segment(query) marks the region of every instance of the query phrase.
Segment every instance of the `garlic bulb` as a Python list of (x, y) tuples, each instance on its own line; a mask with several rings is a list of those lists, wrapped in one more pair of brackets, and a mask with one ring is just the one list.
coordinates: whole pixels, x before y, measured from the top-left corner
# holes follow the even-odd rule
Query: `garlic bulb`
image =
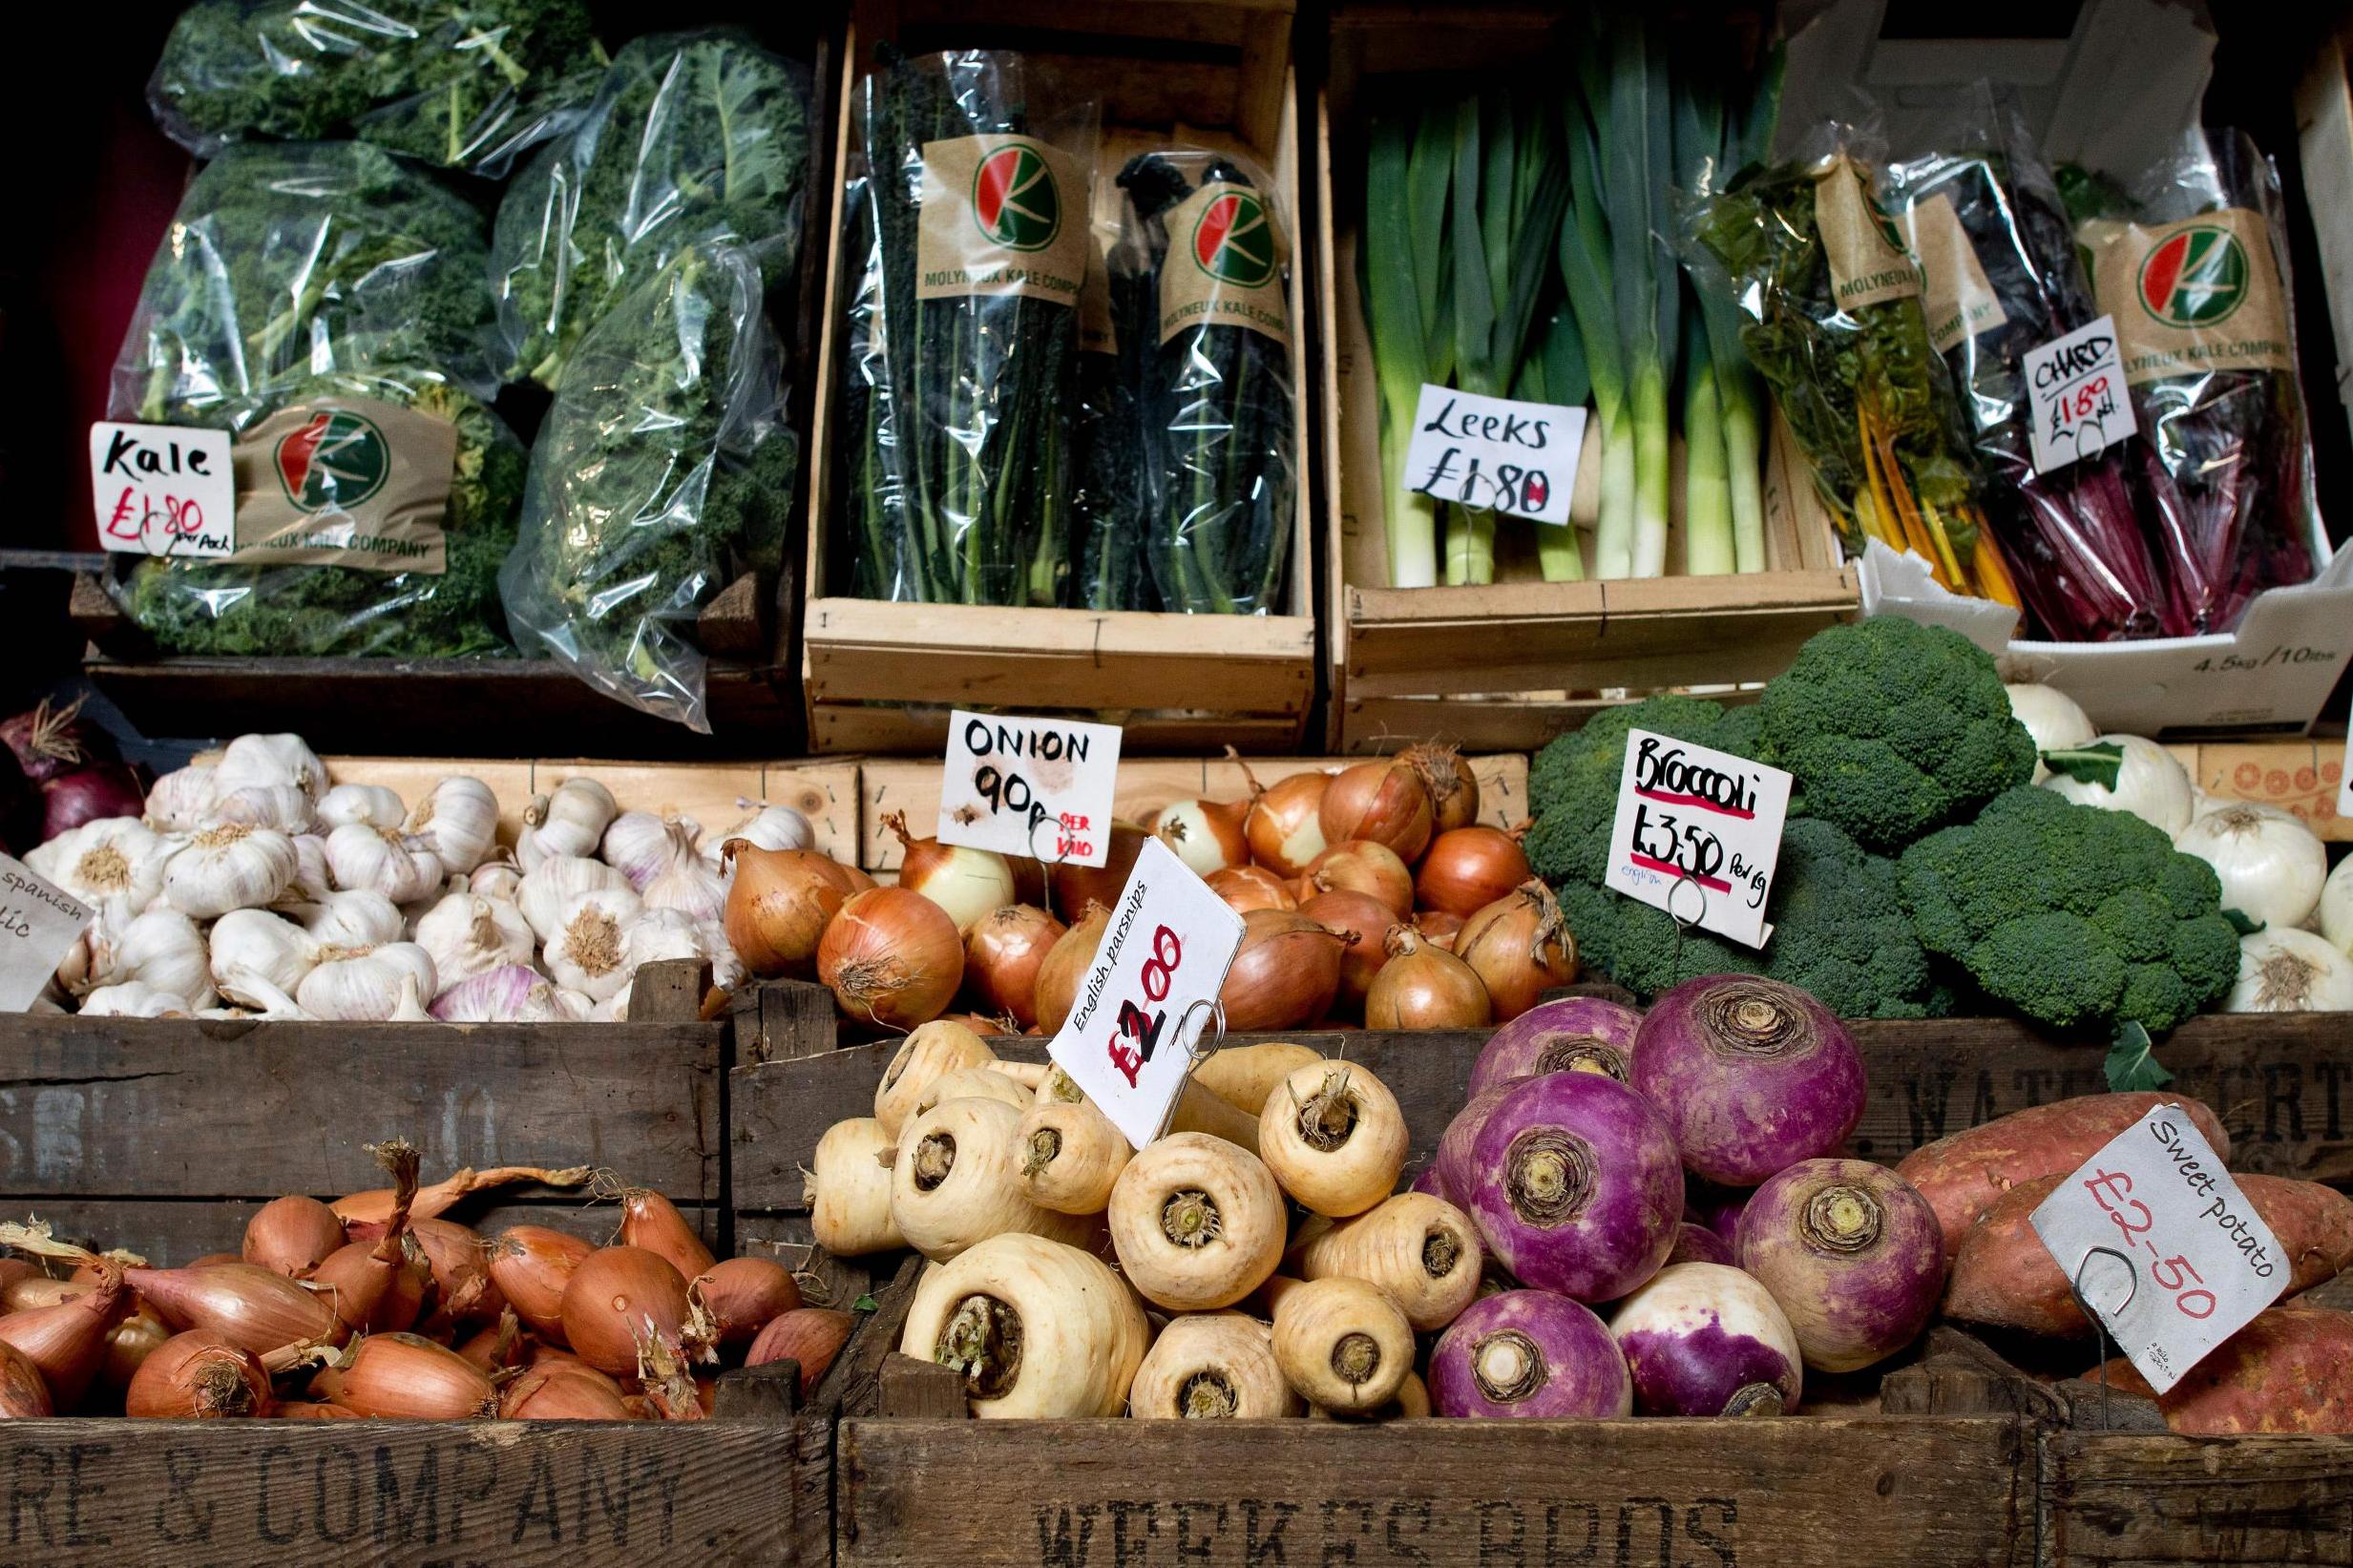
[(502, 967), (530, 964), (536, 944), (535, 933), (516, 906), (470, 892), (458, 891), (447, 894), (417, 922), (414, 940), (431, 956), (440, 989), (445, 991), (461, 980)]
[(275, 830), (229, 825), (200, 830), (164, 865), (161, 892), (171, 907), (199, 919), (214, 918), (238, 909), (262, 907), (276, 901), (291, 885), (298, 862), (293, 841)]
[(549, 856), (523, 877), (517, 901), (527, 920), (543, 943), (553, 938), (565, 904), (579, 894), (603, 889), (627, 889), (626, 879), (620, 871), (602, 862), (572, 855)]
[(748, 969), (736, 954), (726, 937), (723, 923), (713, 923), (704, 927), (699, 934), (704, 951), (713, 965), (713, 983), (722, 989), (732, 992), (744, 984), (748, 977)]
[(502, 966), (468, 977), (443, 989), (430, 1008), (432, 1018), (452, 1023), (567, 1022), (570, 1016), (559, 1002), (556, 988), (549, 980), (526, 964)]
[[(721, 863), (720, 847), (731, 839), (744, 839), (762, 848), (779, 850), (805, 849), (814, 847), (814, 830), (805, 815), (790, 806), (771, 805), (739, 796), (736, 805), (751, 813), (726, 832), (719, 835), (704, 851), (704, 858), (715, 866)], [(731, 876), (731, 863), (725, 870)]]
[(697, 924), (720, 919), (725, 908), (727, 884), (717, 869), (699, 854), (686, 854), (648, 881), (640, 891), (647, 908), (679, 911)]
[(95, 989), (83, 1001), (79, 1012), (86, 1016), (186, 1017), (196, 1011), (185, 998), (137, 981), (129, 981), (121, 984)]
[(682, 858), (694, 858), (701, 828), (691, 818), (665, 819), (646, 811), (627, 811), (615, 819), (604, 836), (601, 853), (605, 862), (622, 871), (632, 889), (642, 892), (654, 879), (676, 866)]
[(678, 959), (701, 960), (709, 955), (704, 944), (703, 926), (680, 910), (647, 906), (626, 928), (624, 933), (624, 966), (631, 973), (646, 963)]
[(306, 923), (307, 931), (318, 945), (344, 948), (368, 948), (400, 940), (405, 925), (399, 909), (383, 894), (370, 889), (357, 889), (331, 891), (314, 905)]
[(333, 891), (331, 875), (326, 856), (326, 839), (317, 834), (304, 834), (292, 838), (297, 859), (295, 875), (285, 898), (298, 903), (315, 905), (329, 897)]
[(347, 824), (333, 829), (326, 839), (326, 859), (334, 887), (344, 889), (366, 889), (380, 892), (396, 904), (411, 903), (437, 890), (443, 874), (440, 862), (432, 852), (415, 845), (398, 831)]
[(258, 1004), (227, 1015), (256, 1017), (263, 1020), (308, 1021), (313, 1016), (282, 990), (258, 976), (246, 975), (241, 981), (242, 987), (254, 993)]
[(620, 807), (609, 790), (601, 784), (586, 777), (565, 779), (552, 794), (536, 798), (524, 816), (525, 826), (517, 841), (517, 859), (526, 872), (536, 868), (542, 860), (556, 856), (586, 857), (595, 855)]
[(2223, 1011), (2237, 1013), (2353, 1011), (2353, 960), (2324, 938), (2311, 932), (2289, 929), (2267, 929), (2241, 938), (2239, 978), (2223, 1004)]
[(253, 784), (222, 792), (214, 802), (205, 826), (233, 824), (270, 828), (293, 836), (310, 832), (318, 823), (314, 803), (308, 795), (290, 785)]
[(629, 1008), (634, 987), (634, 978), (611, 997), (596, 1005), (587, 1016), (592, 1022), (626, 1022), (629, 1018)]
[(399, 996), (389, 1021), (418, 1022), (434, 1021), (419, 998), (419, 987), (415, 974), (403, 973), (399, 983)]
[(602, 889), (576, 895), (563, 906), (555, 930), (548, 938), (542, 958), (548, 972), (562, 987), (582, 992), (599, 1001), (607, 999), (630, 979), (631, 970), (625, 961), (623, 931), (641, 910), (641, 900), (627, 889)]
[(318, 816), (329, 827), (349, 825), (388, 827), (400, 826), (406, 813), (406, 807), (398, 793), (383, 785), (346, 784), (329, 788), (319, 802)]
[(2221, 882), (2223, 909), (2235, 909), (2259, 924), (2275, 928), (2304, 927), (2319, 905), (2327, 871), (2325, 847), (2297, 817), (2276, 807), (2246, 802), (2223, 802), (2198, 814), (2174, 839), (2175, 849), (2208, 862)]
[(2339, 864), (2326, 880), (2319, 905), (2318, 915), (2320, 930), (2327, 941), (2353, 956), (2353, 857), (2347, 857)]
[(494, 861), (480, 866), (469, 877), (467, 883), (468, 889), (483, 897), (513, 903), (519, 903), (522, 873), (515, 865), (502, 861)]
[(26, 852), (24, 865), (57, 887), (96, 907), (115, 897), (124, 899), (133, 909), (145, 909), (161, 889), (165, 865), (179, 842), (158, 835), (137, 818), (95, 819)]
[(2053, 773), (2042, 784), (2079, 804), (2134, 812), (2173, 838), (2190, 825), (2195, 788), (2186, 769), (2167, 749), (2143, 737), (2110, 733), (2095, 738), (2088, 746), (2120, 745), (2122, 752), (2115, 787)]
[(411, 979), (419, 996), (433, 993), (435, 978), (431, 958), (421, 946), (393, 942), (367, 950), (326, 949), (296, 993), (296, 1000), (306, 1013), (323, 1019), (365, 1021), (389, 1020), (401, 1002), (403, 978)]
[(449, 873), (463, 875), (477, 868), (495, 845), (498, 817), (497, 801), (488, 785), (470, 776), (454, 776), (443, 779), (418, 805), (407, 821), (406, 831), (428, 847)]
[(242, 909), (222, 916), (211, 930), (212, 970), (221, 993), (242, 1006), (268, 1006), (264, 993), (250, 983), (259, 980), (275, 993), (293, 993), (319, 960), (323, 945), (306, 930), (281, 916), (260, 909)]
[(588, 1021), (593, 1017), (599, 1004), (583, 993), (559, 987), (554, 991), (554, 1002), (563, 1021)]
[(326, 790), (327, 778), (326, 766), (300, 737), (289, 734), (250, 734), (238, 737), (223, 749), (215, 773), (219, 788), (224, 792), (255, 784), (281, 784), (296, 786), (314, 801)]
[[(210, 1005), (214, 998), (214, 973), (209, 964), (205, 941), (193, 919), (176, 909), (151, 909), (131, 919), (115, 935), (93, 930), (98, 944), (94, 952), (94, 969), (101, 985), (117, 986), (137, 982), (180, 998), (196, 1009)], [(250, 911), (233, 911), (228, 920)]]
[(145, 818), (156, 829), (171, 832), (191, 832), (202, 825), (220, 790), (217, 773), (217, 754), (206, 754), (185, 767), (160, 777), (147, 794)]

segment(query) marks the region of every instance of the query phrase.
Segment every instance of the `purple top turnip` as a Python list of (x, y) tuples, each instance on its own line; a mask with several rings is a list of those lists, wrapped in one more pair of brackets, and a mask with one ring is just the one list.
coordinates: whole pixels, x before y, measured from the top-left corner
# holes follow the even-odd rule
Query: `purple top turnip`
[(1709, 1181), (1731, 1186), (1753, 1186), (1796, 1162), (1836, 1153), (1861, 1116), (1865, 1098), (1864, 1069), (1848, 1035), (1837, 1017), (1798, 988), (1753, 975), (1716, 975), (1684, 982), (1659, 996), (1636, 1034), (1629, 1082), (1667, 1116), (1688, 1169)]
[(1778, 1414), (1796, 1408), (1802, 1382), (1800, 1350), (1787, 1315), (1761, 1284), (1737, 1268), (1706, 1263), (1670, 1265), (1619, 1306), (1610, 1328), (1629, 1366), (1637, 1409), (1644, 1414), (1696, 1416)]
[(1730, 1243), (1706, 1226), (1686, 1221), (1678, 1223), (1674, 1244), (1668, 1259), (1667, 1266), (1689, 1263), (1698, 1263), (1730, 1265), (1734, 1262), (1733, 1248)]
[(1434, 1412), (1440, 1416), (1559, 1418), (1625, 1417), (1632, 1412), (1632, 1385), (1626, 1361), (1602, 1320), (1582, 1304), (1540, 1290), (1517, 1290), (1481, 1298), (1466, 1308), (1441, 1335), (1431, 1352), (1427, 1383)]
[(1792, 1166), (1759, 1187), (1741, 1215), (1735, 1249), (1738, 1265), (1766, 1287), (1787, 1315), (1808, 1368), (1842, 1373), (1870, 1366), (1910, 1344), (1925, 1327), (1943, 1292), (1945, 1269), (1942, 1227), (1926, 1199), (1892, 1170), (1854, 1160), (1813, 1160)]
[(1467, 1208), (1458, 1194), (1467, 1193), (1475, 1179), (1474, 1151), (1477, 1137), (1492, 1108), (1511, 1087), (1524, 1080), (1515, 1078), (1470, 1095), (1444, 1130), (1430, 1167), (1436, 1174), (1438, 1195)]
[(1433, 1196), (1451, 1202), (1451, 1195), (1434, 1157), (1432, 1160), (1414, 1176), (1408, 1186), (1409, 1191)]
[(1595, 1071), (1622, 1081), (1628, 1080), (1628, 1056), (1643, 1014), (1637, 1010), (1596, 997), (1578, 996), (1544, 1003), (1517, 1016), (1496, 1031), (1479, 1056), (1469, 1079), (1468, 1094), (1474, 1095), (1516, 1077), (1559, 1071)]
[(1602, 1075), (1571, 1072), (1523, 1079), (1502, 1092), (1484, 1115), (1461, 1181), (1452, 1165), (1446, 1175), (1456, 1202), (1469, 1212), (1498, 1261), (1523, 1285), (1593, 1303), (1622, 1296), (1655, 1273), (1671, 1250), (1684, 1203), (1683, 1174), (1671, 1134), (1657, 1110), (1630, 1089)]

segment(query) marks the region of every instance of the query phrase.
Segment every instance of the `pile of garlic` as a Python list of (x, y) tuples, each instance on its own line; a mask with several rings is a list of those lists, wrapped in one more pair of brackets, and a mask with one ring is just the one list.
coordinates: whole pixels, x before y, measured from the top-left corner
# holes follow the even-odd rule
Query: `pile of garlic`
[(524, 1022), (626, 1019), (636, 969), (660, 959), (708, 958), (722, 986), (744, 977), (720, 924), (729, 877), (718, 850), (731, 837), (776, 848), (809, 847), (813, 832), (798, 811), (741, 800), (750, 816), (706, 847), (694, 820), (622, 809), (601, 783), (575, 777), (532, 802), (513, 850), (498, 845), (498, 801), (479, 779), (452, 775), (411, 806), (384, 785), (329, 783), (326, 767), (298, 736), (249, 734), (157, 782), (143, 818), (101, 819), (59, 836), (25, 857), (32, 869), (99, 911), (50, 987), (46, 1010), (114, 1015)]

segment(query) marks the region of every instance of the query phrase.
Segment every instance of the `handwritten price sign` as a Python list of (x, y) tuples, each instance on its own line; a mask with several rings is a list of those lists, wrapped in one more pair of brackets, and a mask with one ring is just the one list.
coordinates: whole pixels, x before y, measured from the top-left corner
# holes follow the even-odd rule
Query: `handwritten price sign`
[(1058, 863), (1100, 867), (1107, 860), (1115, 782), (1123, 734), (1118, 726), (1045, 719), (978, 715), (956, 710), (952, 717), (935, 836), (940, 842)]
[(1213, 1005), (1243, 937), (1243, 919), (1155, 837), (1145, 841), (1067, 1019), (1048, 1046), (1050, 1056), (1140, 1150), (1160, 1135), (1190, 1072), (1192, 1050), (1213, 1015)]
[(1405, 489), (1444, 502), (1567, 527), (1570, 500), (1586, 415), (1584, 409), (1484, 396), (1424, 384), (1405, 464)]
[(2038, 473), (2047, 473), (2122, 442), (2136, 432), (2136, 423), (2123, 372), (2112, 317), (2105, 317), (2027, 352), (2023, 363), (2031, 396), (2029, 431), (2032, 461)]
[(1605, 885), (1691, 924), (1756, 949), (1762, 947), (1773, 930), (1763, 920), (1792, 785), (1790, 774), (1725, 753), (1638, 729), (1629, 731)]
[(2162, 1394), (2278, 1297), (2292, 1272), (2279, 1244), (2200, 1133), (2177, 1105), (2158, 1105), (2059, 1185), (2030, 1217), (2040, 1240), (2136, 1369)]
[(222, 558), (235, 552), (235, 481), (229, 431), (98, 421), (91, 427), (90, 442), (95, 520), (102, 548), (110, 552), (190, 558)]

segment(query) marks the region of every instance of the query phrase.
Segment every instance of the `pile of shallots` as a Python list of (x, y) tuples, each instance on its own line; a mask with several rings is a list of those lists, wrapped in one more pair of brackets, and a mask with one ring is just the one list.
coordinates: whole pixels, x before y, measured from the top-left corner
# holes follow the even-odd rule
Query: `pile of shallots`
[[(625, 1019), (636, 970), (659, 959), (707, 958), (723, 985), (742, 976), (721, 923), (732, 872), (692, 819), (622, 809), (601, 783), (577, 776), (531, 802), (513, 847), (499, 844), (500, 803), (481, 780), (453, 774), (413, 803), (380, 784), (337, 784), (299, 736), (249, 734), (158, 781), (141, 817), (100, 818), (67, 831), (25, 856), (29, 867), (100, 912), (60, 969), (47, 1004), (90, 1014), (501, 1022)], [(725, 838), (768, 848), (799, 848), (811, 841), (809, 823), (791, 808), (741, 802), (750, 815)]]
[(680, 1212), (660, 1194), (605, 1183), (620, 1208), (615, 1241), (603, 1247), (563, 1231), (519, 1224), (488, 1239), (442, 1216), (464, 1194), (516, 1181), (578, 1186), (589, 1170), (470, 1169), (420, 1189), (415, 1149), (397, 1139), (374, 1150), (395, 1184), (329, 1202), (295, 1195), (267, 1202), (248, 1221), (241, 1250), (166, 1269), (123, 1252), (96, 1253), (53, 1240), (45, 1224), (0, 1224), (0, 1243), (73, 1272), (60, 1279), (16, 1257), (0, 1265), (0, 1417), (121, 1413), (134, 1417), (694, 1420), (706, 1416), (720, 1369), (796, 1360), (804, 1394), (813, 1388), (853, 1328), (851, 1314), (804, 1306), (792, 1274), (771, 1259), (716, 1260)]

